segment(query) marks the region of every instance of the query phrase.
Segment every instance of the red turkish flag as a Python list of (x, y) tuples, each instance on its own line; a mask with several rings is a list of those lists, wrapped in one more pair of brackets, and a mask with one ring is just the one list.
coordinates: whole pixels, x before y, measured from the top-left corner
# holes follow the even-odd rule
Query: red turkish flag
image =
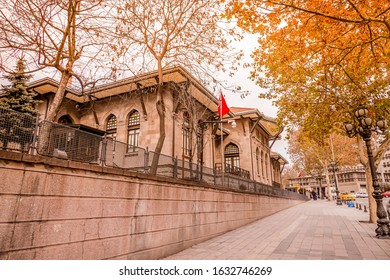
[(226, 102), (222, 93), (223, 92), (220, 92), (220, 96), (218, 108), (218, 114), (221, 118), (222, 117), (226, 114), (229, 113), (230, 110), (226, 103)]

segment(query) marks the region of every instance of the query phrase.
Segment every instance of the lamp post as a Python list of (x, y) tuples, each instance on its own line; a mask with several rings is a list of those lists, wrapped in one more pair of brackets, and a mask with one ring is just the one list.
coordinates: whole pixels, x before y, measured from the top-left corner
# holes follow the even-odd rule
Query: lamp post
[(371, 145), (371, 136), (373, 131), (379, 133), (384, 133), (387, 128), (387, 122), (384, 118), (380, 117), (374, 126), (373, 124), (373, 120), (367, 116), (368, 112), (367, 108), (361, 105), (355, 110), (355, 116), (358, 122), (357, 126), (351, 123), (345, 123), (344, 127), (349, 137), (353, 137), (357, 134), (359, 134), (365, 142), (366, 146), (369, 165), (371, 173), (373, 186), (374, 190), (372, 195), (376, 201), (377, 211), (376, 210), (377, 218), (377, 228), (375, 231), (378, 238), (390, 238), (390, 234), (389, 221), (388, 216), (385, 209), (383, 205), (383, 194), (380, 189), (379, 182), (377, 178), (377, 174), (374, 160)]
[(337, 165), (336, 161), (332, 160), (329, 165), (328, 167), (328, 171), (333, 173), (334, 181), (336, 196), (336, 205), (342, 205), (342, 203), (340, 199), (338, 187), (336, 175), (336, 173), (339, 169)]

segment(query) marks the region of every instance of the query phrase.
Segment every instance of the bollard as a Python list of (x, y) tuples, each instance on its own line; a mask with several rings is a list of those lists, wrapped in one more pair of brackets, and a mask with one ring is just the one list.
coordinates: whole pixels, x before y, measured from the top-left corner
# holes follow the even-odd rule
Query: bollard
[(365, 204), (364, 207), (364, 212), (367, 212), (367, 208)]
[(360, 204), (356, 203), (356, 209), (358, 209), (358, 205)]
[(362, 210), (361, 204), (359, 204), (359, 210)]

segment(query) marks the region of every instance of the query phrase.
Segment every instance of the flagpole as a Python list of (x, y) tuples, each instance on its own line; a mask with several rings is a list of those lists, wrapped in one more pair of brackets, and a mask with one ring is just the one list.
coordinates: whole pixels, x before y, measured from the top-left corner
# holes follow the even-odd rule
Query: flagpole
[(219, 100), (218, 113), (220, 117), (220, 121), (221, 141), (221, 180), (222, 185), (224, 185), (224, 181), (225, 165), (224, 154), (223, 135), (223, 115), (228, 113), (229, 112), (229, 108), (228, 108), (221, 91), (220, 92), (220, 96)]
[(221, 139), (221, 161), (222, 161), (221, 165), (222, 177), (221, 176), (222, 181), (222, 185), (224, 185), (224, 174), (225, 170), (224, 157), (224, 153), (223, 136), (223, 131), (222, 114), (222, 105), (221, 108), (220, 121)]

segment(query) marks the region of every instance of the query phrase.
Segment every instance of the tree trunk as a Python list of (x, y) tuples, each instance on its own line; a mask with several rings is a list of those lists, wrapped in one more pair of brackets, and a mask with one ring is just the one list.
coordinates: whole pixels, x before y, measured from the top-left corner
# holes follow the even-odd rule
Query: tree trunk
[(163, 99), (162, 86), (161, 82), (157, 88), (157, 96), (156, 107), (159, 117), (160, 124), (159, 125), (159, 137), (154, 153), (151, 166), (150, 173), (152, 174), (156, 174), (157, 172), (158, 165), (159, 159), (163, 146), (166, 134), (165, 129), (165, 105)]
[[(378, 218), (377, 215), (377, 206), (375, 198), (373, 196), (374, 189), (372, 176), (370, 167), (367, 154), (364, 151), (365, 143), (361, 137), (357, 137), (357, 141), (358, 145), (360, 160), (361, 164), (364, 166), (367, 183), (367, 187), (369, 207), (369, 223), (376, 223)], [(379, 162), (387, 148), (390, 141), (389, 137), (387, 136), (385, 141), (376, 150), (373, 154), (374, 159), (375, 171), (376, 172)]]
[(376, 210), (377, 212), (376, 202), (373, 196), (373, 191), (374, 191), (372, 179), (372, 176), (369, 165), (367, 163), (365, 166), (364, 164), (366, 178), (367, 180), (367, 188), (369, 207), (369, 222), (372, 223), (376, 223), (377, 219), (377, 217)]
[(331, 189), (331, 184), (328, 169), (327, 171), (327, 166), (325, 167), (324, 168), (327, 186), (327, 191), (328, 199), (332, 201), (334, 200), (333, 197)]
[(54, 121), (58, 114), (62, 103), (65, 96), (65, 93), (66, 87), (71, 76), (71, 74), (67, 71), (63, 71), (65, 72), (62, 72), (60, 83), (56, 93), (49, 107), (49, 108), (46, 120), (49, 121)]

